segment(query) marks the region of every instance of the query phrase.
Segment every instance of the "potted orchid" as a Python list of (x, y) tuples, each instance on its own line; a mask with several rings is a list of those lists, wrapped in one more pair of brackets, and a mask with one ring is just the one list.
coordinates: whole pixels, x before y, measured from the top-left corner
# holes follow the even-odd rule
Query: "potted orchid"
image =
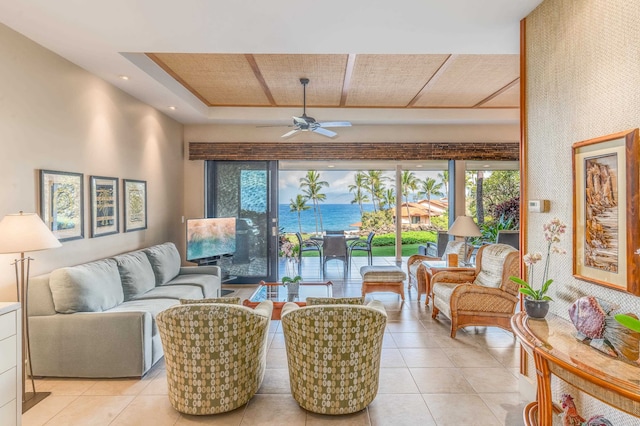
[(285, 259), (285, 271), (286, 275), (281, 279), (283, 286), (287, 287), (288, 298), (290, 301), (297, 297), (299, 290), (299, 285), (302, 278), (300, 275), (293, 275), (296, 267), (298, 250), (299, 250), (299, 246), (295, 245), (286, 238), (282, 238), (280, 244), (280, 256)]
[(553, 301), (551, 297), (546, 294), (554, 280), (549, 278), (549, 271), (550, 259), (552, 254), (564, 254), (567, 252), (557, 245), (561, 240), (561, 236), (566, 232), (566, 225), (556, 217), (549, 222), (543, 225), (544, 236), (547, 243), (546, 248), (546, 256), (544, 260), (544, 267), (541, 288), (536, 290), (532, 285), (534, 274), (534, 265), (543, 260), (543, 256), (541, 252), (528, 253), (523, 257), (523, 261), (528, 269), (528, 282), (518, 277), (512, 276), (509, 278), (520, 286), (519, 292), (525, 296), (524, 305), (527, 315), (533, 318), (544, 318), (549, 310), (549, 301)]

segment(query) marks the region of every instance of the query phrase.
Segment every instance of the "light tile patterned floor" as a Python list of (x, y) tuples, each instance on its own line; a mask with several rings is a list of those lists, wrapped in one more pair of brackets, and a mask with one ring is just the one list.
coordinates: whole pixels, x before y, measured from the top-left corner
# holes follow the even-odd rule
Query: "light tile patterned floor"
[[(378, 396), (367, 409), (349, 416), (325, 416), (308, 413), (300, 408), (290, 395), (284, 341), (279, 321), (272, 322), (266, 375), (259, 392), (246, 406), (226, 414), (200, 417), (183, 415), (173, 410), (168, 401), (164, 364), (161, 360), (143, 379), (90, 380), (82, 379), (41, 379), (36, 382), (39, 391), (51, 391), (53, 394), (23, 415), (23, 426), (48, 425), (154, 425), (317, 425), (330, 423), (344, 425), (466, 425), (490, 426), (495, 425), (518, 426), (523, 424), (522, 413), (525, 403), (518, 392), (518, 378), (519, 352), (517, 343), (511, 334), (497, 328), (471, 327), (459, 332), (455, 340), (449, 337), (450, 321), (432, 321), (430, 309), (417, 302), (415, 289), (406, 292), (406, 300), (403, 304), (397, 295), (389, 293), (376, 293), (367, 296), (367, 300), (374, 298), (384, 303), (389, 319), (383, 348)], [(366, 264), (366, 258), (353, 258), (349, 280), (343, 280), (341, 261), (329, 261), (325, 277), (336, 284), (334, 296), (360, 296), (359, 266)], [(303, 278), (316, 280), (321, 278), (317, 259), (304, 259)], [(396, 264), (394, 259), (374, 258), (374, 264)], [(239, 296), (248, 298), (252, 290), (239, 288)]]

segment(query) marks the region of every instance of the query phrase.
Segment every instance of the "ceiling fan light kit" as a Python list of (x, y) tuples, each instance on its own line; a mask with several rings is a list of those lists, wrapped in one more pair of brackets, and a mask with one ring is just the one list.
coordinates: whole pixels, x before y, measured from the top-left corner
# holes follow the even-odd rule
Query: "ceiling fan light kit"
[(309, 82), (309, 78), (301, 78), (300, 82), (303, 86), (303, 113), (300, 117), (292, 116), (294, 129), (282, 135), (282, 138), (287, 138), (301, 131), (309, 131), (317, 133), (330, 138), (337, 136), (336, 132), (326, 129), (333, 127), (350, 127), (351, 123), (346, 121), (332, 122), (318, 122), (312, 117), (306, 115), (306, 87)]

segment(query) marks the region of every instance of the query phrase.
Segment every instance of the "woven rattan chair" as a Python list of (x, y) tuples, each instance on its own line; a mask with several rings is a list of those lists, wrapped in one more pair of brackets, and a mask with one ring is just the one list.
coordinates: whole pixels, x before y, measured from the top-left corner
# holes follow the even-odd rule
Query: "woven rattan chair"
[(432, 277), (433, 291), (433, 305), (432, 316), (434, 320), (440, 312), (451, 319), (451, 337), (454, 338), (458, 329), (467, 326), (475, 325), (480, 326), (496, 326), (512, 332), (510, 320), (514, 313), (518, 298), (518, 285), (509, 279), (510, 276), (519, 276), (520, 270), (520, 257), (519, 252), (509, 245), (501, 244), (490, 244), (482, 247), (478, 250), (476, 268), (468, 272), (438, 272)]
[(271, 301), (262, 302), (254, 309), (239, 305), (216, 303), (195, 303), (191, 303), (174, 306), (158, 314), (156, 320), (164, 351), (168, 388), (168, 394), (171, 405), (179, 412), (194, 415), (207, 415), (231, 411), (247, 403), (257, 391), (261, 384), (265, 373), (268, 334), (273, 305)]
[(361, 410), (371, 403), (377, 394), (382, 343), (387, 316), (381, 301), (373, 301), (366, 305), (358, 305), (359, 300), (353, 300), (353, 304), (339, 304), (308, 306), (301, 308), (296, 303), (286, 303), (282, 311), (282, 325), (284, 334), (292, 396), (302, 408), (311, 412), (332, 415), (337, 415), (353, 413)]
[(458, 255), (459, 262), (468, 262), (472, 252), (472, 248), (469, 244), (466, 251), (467, 257), (465, 259), (465, 243), (462, 241), (449, 241), (443, 254), (442, 257), (433, 257), (418, 254), (410, 256), (407, 262), (408, 282), (408, 288), (415, 286), (418, 294), (417, 299), (419, 303), (422, 294), (426, 294), (425, 305), (429, 305), (429, 300), (431, 293), (431, 288), (430, 277), (426, 267), (421, 263), (424, 261), (437, 261), (446, 260), (448, 254), (453, 253)]

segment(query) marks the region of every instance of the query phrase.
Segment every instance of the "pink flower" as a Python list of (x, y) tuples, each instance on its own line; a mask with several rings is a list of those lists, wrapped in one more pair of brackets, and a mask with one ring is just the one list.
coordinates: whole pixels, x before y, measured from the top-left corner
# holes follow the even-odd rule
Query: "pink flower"
[(534, 265), (536, 263), (541, 260), (542, 260), (542, 255), (539, 251), (535, 253), (527, 253), (527, 254), (523, 256), (523, 262), (528, 266)]

